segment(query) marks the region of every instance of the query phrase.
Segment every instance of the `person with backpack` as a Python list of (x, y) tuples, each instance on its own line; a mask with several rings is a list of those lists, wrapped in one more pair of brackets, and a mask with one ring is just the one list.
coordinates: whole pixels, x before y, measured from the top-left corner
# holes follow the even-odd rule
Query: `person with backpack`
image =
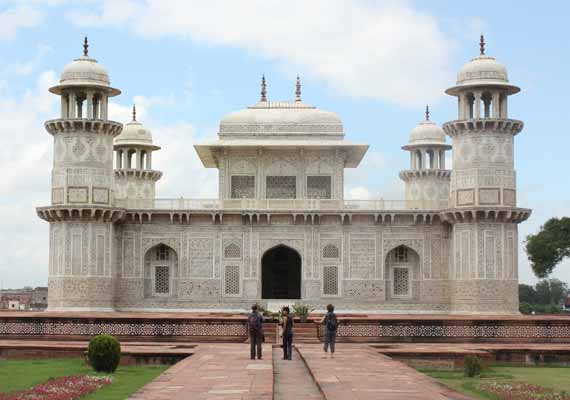
[(326, 308), (327, 308), (327, 312), (321, 320), (321, 324), (324, 324), (325, 329), (324, 344), (324, 353), (323, 358), (327, 358), (326, 354), (330, 345), (331, 357), (332, 358), (334, 357), (336, 338), (338, 326), (339, 325), (337, 317), (334, 311), (334, 307), (332, 304), (328, 304)]
[(282, 310), (282, 330), (283, 352), (283, 360), (292, 360), (292, 352), (293, 330), (293, 319), (290, 315), (290, 310), (288, 306), (284, 306)]
[(262, 359), (262, 355), (263, 329), (263, 319), (262, 315), (258, 311), (258, 306), (259, 305), (255, 304), (251, 307), (252, 311), (248, 316), (247, 322), (249, 334), (250, 344), (250, 357), (253, 361), (256, 357), (257, 352), (257, 359)]

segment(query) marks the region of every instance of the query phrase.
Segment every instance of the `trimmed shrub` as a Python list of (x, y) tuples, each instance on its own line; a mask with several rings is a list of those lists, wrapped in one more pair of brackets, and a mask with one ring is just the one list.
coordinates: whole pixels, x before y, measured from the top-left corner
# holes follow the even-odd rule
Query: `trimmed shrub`
[(480, 376), (481, 372), (483, 368), (483, 363), (480, 358), (476, 356), (469, 355), (464, 358), (464, 375), (467, 377), (473, 377)]
[(300, 320), (300, 322), (306, 322), (308, 319), (309, 315), (312, 310), (310, 309), (308, 305), (299, 303), (295, 303), (292, 307), (294, 316), (297, 316)]
[(114, 336), (103, 334), (94, 337), (90, 342), (88, 348), (88, 357), (89, 363), (94, 370), (100, 372), (106, 372), (111, 373), (115, 371), (119, 363), (121, 354), (121, 350), (119, 341)]
[(525, 302), (521, 302), (519, 306), (519, 310), (522, 314), (526, 314), (527, 315), (532, 313), (533, 309), (532, 305), (528, 303)]

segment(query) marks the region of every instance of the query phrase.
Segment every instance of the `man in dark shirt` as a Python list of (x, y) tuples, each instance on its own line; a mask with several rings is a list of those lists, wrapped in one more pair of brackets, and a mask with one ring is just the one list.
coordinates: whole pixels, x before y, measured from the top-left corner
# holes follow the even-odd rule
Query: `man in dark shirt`
[(248, 323), (247, 321), (250, 343), (250, 357), (253, 361), (256, 357), (257, 352), (257, 359), (262, 359), (262, 352), (263, 330), (263, 319), (262, 315), (258, 311), (258, 307), (256, 303), (252, 307), (252, 312), (248, 316)]
[(292, 356), (293, 327), (293, 318), (289, 315), (290, 311), (288, 306), (282, 308), (282, 314), (283, 318), (282, 322), (283, 334), (282, 332), (283, 346), (283, 360), (291, 360)]

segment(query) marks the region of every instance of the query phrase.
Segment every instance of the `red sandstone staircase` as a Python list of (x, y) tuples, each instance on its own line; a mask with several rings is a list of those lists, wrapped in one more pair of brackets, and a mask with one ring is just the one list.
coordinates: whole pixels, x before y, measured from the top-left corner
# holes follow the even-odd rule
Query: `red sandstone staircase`
[[(294, 325), (294, 343), (320, 343), (318, 335), (317, 326), (315, 323), (311, 322), (304, 323), (296, 322)], [(279, 330), (277, 323), (268, 322), (270, 323), (264, 323), (263, 326), (265, 337), (265, 343), (275, 343), (280, 344), (282, 339), (278, 335)]]
[(317, 324), (310, 322), (305, 323), (294, 323), (294, 343), (320, 343), (317, 331)]

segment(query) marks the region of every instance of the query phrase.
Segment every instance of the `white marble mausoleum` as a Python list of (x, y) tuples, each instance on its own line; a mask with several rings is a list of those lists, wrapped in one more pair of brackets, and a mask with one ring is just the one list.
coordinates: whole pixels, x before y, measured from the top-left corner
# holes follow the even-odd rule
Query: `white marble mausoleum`
[[(455, 85), (445, 91), (456, 99), (458, 116), (440, 127), (426, 117), (412, 132), (402, 149), (410, 154), (410, 163), (398, 173), (405, 184), (404, 200), (344, 200), (344, 169), (358, 168), (369, 146), (348, 142), (340, 116), (302, 101), (299, 79), (293, 101), (269, 101), (263, 78), (260, 102), (222, 117), (217, 140), (193, 146), (205, 167), (218, 169), (219, 189), (218, 199), (157, 199), (154, 186), (162, 175), (153, 162), (153, 152), (161, 150), (133, 112), (133, 120), (125, 124), (108, 120), (108, 100), (121, 92), (111, 86), (108, 72), (88, 54), (86, 41), (83, 55), (64, 67), (59, 84), (49, 91), (61, 97), (61, 116), (44, 124), (54, 141), (51, 205), (36, 209), (39, 216), (50, 223), (49, 310), (133, 310), (142, 311), (245, 310), (254, 302), (303, 302), (319, 309), (332, 302), (342, 311), (410, 313), (484, 313), (513, 314), (518, 312), (517, 225), (529, 217), (530, 210), (517, 207), (514, 138), (523, 128), (523, 122), (509, 117), (508, 98), (521, 90), (509, 82), (506, 68), (483, 51), (461, 68)], [(453, 168), (445, 166), (447, 150), (453, 152)]]

